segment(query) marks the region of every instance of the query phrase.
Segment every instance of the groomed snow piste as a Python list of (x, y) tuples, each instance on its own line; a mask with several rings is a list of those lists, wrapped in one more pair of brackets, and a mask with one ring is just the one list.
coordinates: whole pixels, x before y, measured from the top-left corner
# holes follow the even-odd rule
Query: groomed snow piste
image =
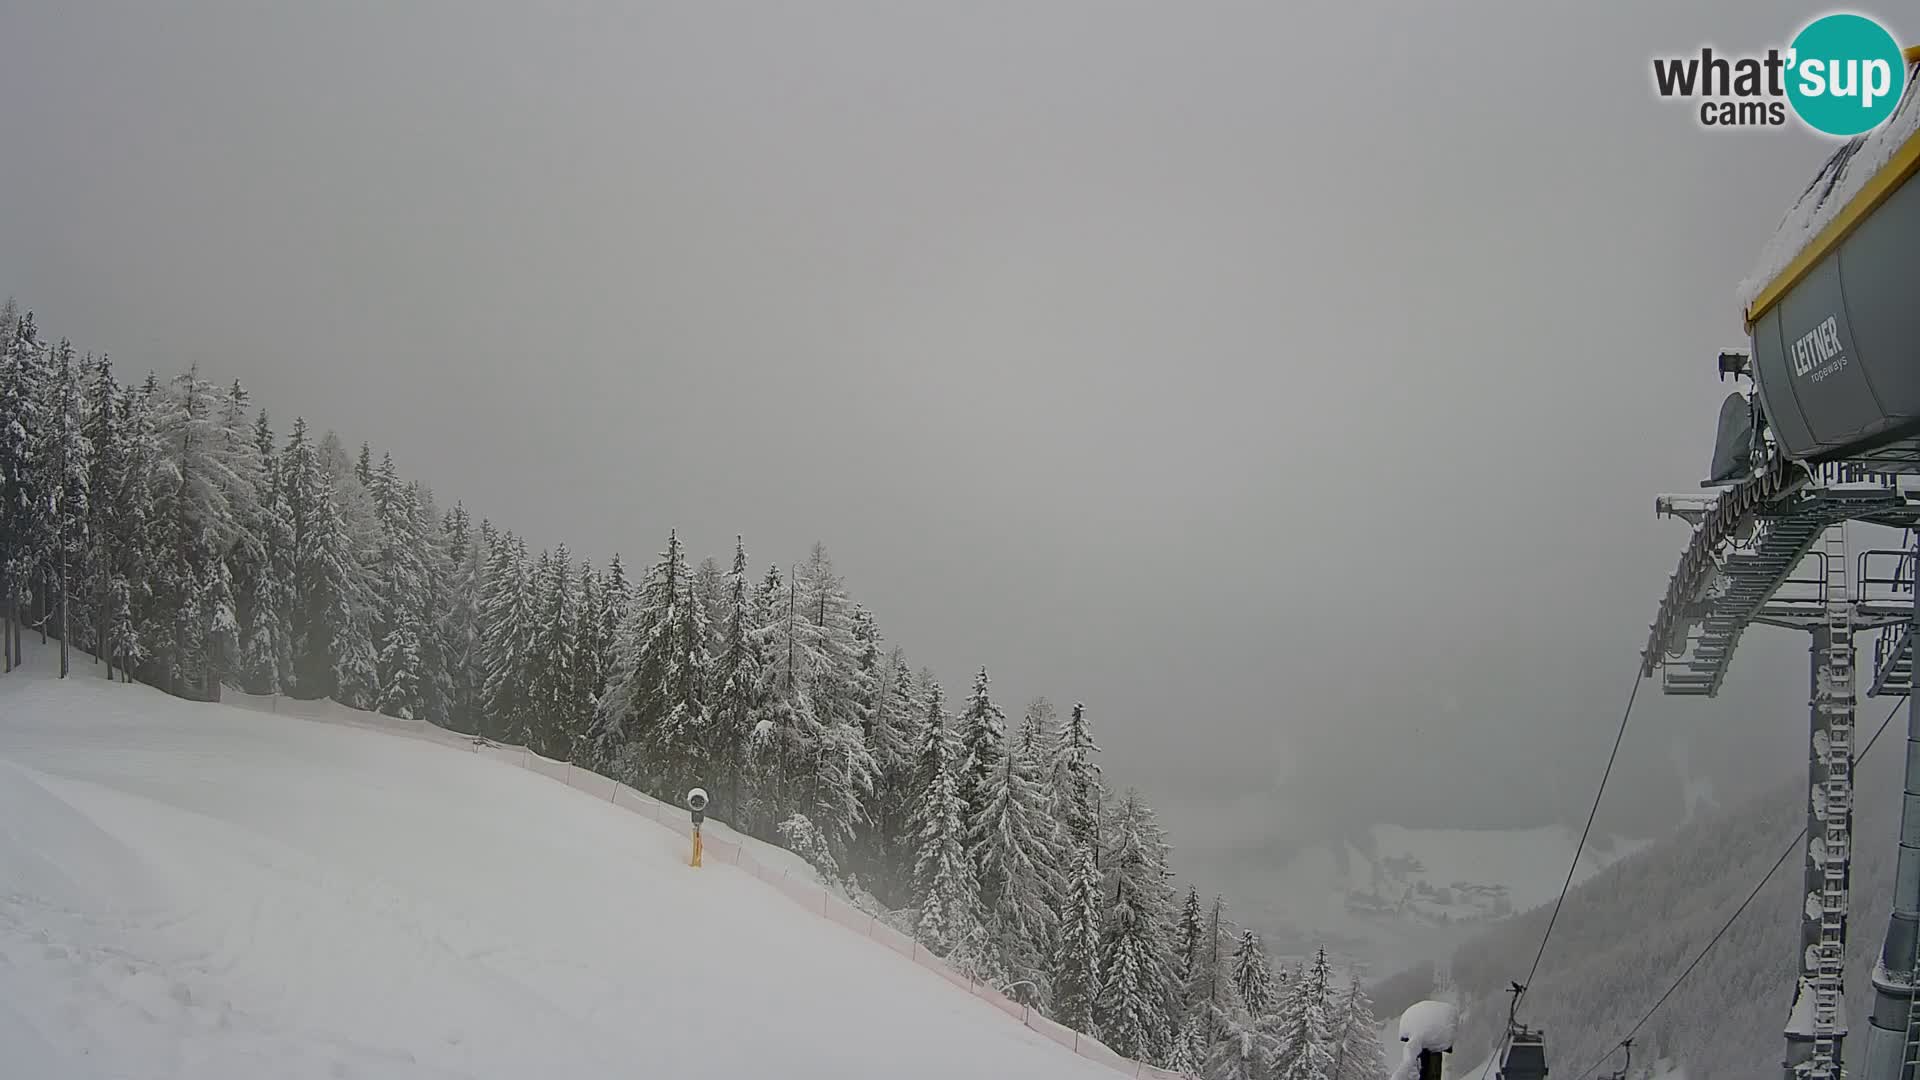
[(170, 698), (150, 689), (106, 684), (84, 657), (69, 681), (53, 681), (36, 653), (25, 670), (0, 680), (0, 1073), (38, 1080), (121, 1077), (238, 1080), (274, 1078), (725, 1078), (1113, 1080), (1109, 1068), (1077, 1056), (881, 945), (824, 920), (732, 866), (687, 867), (685, 837), (567, 786), (492, 759), (382, 734)]

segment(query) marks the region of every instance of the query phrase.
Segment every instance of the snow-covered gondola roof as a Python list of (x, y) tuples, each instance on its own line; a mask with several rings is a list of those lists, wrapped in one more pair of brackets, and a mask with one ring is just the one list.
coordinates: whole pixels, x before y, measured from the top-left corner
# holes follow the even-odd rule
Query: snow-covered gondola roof
[(1903, 99), (1893, 115), (1881, 126), (1842, 145), (1826, 162), (1767, 243), (1754, 270), (1740, 284), (1738, 297), (1750, 325), (1768, 310), (1910, 175), (1920, 160), (1920, 70), (1920, 48), (1908, 49), (1909, 75)]

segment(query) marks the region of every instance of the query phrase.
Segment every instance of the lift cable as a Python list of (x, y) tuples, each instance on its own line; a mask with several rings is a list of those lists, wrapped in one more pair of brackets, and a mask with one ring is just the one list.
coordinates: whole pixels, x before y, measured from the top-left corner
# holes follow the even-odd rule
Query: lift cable
[(1610, 776), (1617, 760), (1618, 754), (1639, 689), (1644, 680), (1636, 667), (1635, 681), (1620, 722), (1618, 731), (1590, 811), (1569, 867), (1568, 873), (1550, 916), (1541, 942), (1520, 994), (1516, 998), (1514, 1010), (1517, 1014), (1519, 999), (1524, 996), (1525, 988), (1531, 986), (1539, 968), (1559, 915), (1576, 876), (1580, 858), (1587, 843)]
[[(1622, 1042), (1633, 1038), (1670, 998), (1718, 943), (1759, 894), (1771, 878), (1800, 846), (1806, 835), (1804, 824), (1771, 867), (1701, 951), (1673, 982), (1654, 1004), (1628, 1032)], [(1897, 702), (1862, 749), (1855, 762), (1863, 761), (1906, 701)], [(1577, 1076), (1574, 1080), (1583, 1080), (1606, 1062), (1618, 1044)]]
[(1578, 870), (1579, 860), (1589, 839), (1606, 787), (1615, 764), (1640, 687), (1644, 679), (1640, 668), (1636, 667), (1634, 684), (1627, 700), (1612, 747), (1587, 819), (1569, 866), (1568, 873), (1554, 906), (1528, 976), (1515, 996), (1509, 1022), (1488, 1063), (1487, 1074), (1491, 1074), (1499, 1063), (1512, 1035), (1512, 1017), (1517, 1015), (1519, 1005), (1538, 970), (1560, 913)]

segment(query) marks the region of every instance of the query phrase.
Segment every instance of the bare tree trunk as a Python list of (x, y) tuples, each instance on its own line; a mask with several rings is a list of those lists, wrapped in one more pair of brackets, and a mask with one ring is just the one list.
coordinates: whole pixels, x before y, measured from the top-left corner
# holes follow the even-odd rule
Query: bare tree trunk
[(223, 650), (216, 644), (213, 634), (209, 633), (204, 648), (205, 652), (203, 700), (214, 702), (220, 701), (223, 677)]
[(70, 631), (68, 618), (69, 610), (68, 583), (66, 569), (63, 563), (60, 576), (59, 589), (59, 633), (60, 643), (59, 666), (59, 676), (62, 680), (68, 677), (70, 668)]

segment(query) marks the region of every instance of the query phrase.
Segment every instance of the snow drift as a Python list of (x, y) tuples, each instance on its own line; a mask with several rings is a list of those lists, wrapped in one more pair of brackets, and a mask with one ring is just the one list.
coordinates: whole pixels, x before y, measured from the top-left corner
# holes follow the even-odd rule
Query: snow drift
[[(28, 673), (0, 679), (0, 1036), (10, 1066), (41, 1080), (106, 1077), (680, 1077), (1114, 1077), (1113, 1066), (1154, 1075), (961, 979), (913, 963), (913, 944), (825, 894), (792, 858), (710, 828), (705, 867), (687, 867), (683, 815), (582, 772), (578, 791), (506, 761), (565, 771), (514, 749), (477, 753), (428, 743), (462, 738), (415, 724), (416, 740), (232, 707), (191, 703), (95, 679), (87, 667), (63, 683)], [(671, 830), (638, 820), (633, 811), (676, 822)]]

